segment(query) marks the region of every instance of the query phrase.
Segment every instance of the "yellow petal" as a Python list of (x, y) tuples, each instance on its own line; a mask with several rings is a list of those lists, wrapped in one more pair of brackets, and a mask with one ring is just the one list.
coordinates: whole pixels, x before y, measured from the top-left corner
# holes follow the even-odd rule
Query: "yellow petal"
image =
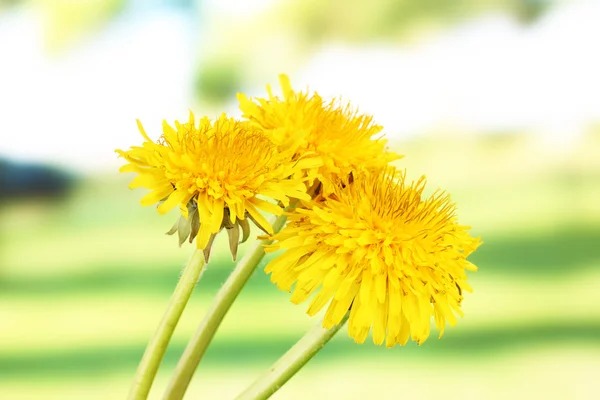
[(298, 161), (294, 164), (294, 167), (300, 169), (309, 169), (321, 167), (323, 164), (323, 159), (320, 157), (313, 157), (311, 158), (305, 158)]
[(258, 198), (250, 198), (248, 201), (254, 205), (256, 207), (263, 210), (263, 211), (276, 215), (281, 215), (282, 211), (280, 207), (275, 204), (269, 202)]
[(311, 303), (307, 311), (307, 314), (313, 316), (321, 310), (331, 299), (334, 293), (333, 289), (326, 289), (322, 288), (321, 290), (315, 297)]
[(222, 225), (224, 213), (224, 200), (222, 198), (214, 200), (212, 209), (213, 213), (211, 217), (210, 226), (211, 224), (211, 232), (216, 234), (220, 230)]
[(358, 284), (353, 283), (349, 289), (346, 293), (342, 298), (335, 298), (329, 307), (325, 316), (325, 320), (327, 320), (327, 324), (330, 328), (334, 325), (339, 323), (347, 312), (349, 312), (349, 309), (357, 293), (359, 288)]
[(159, 205), (157, 209), (160, 214), (164, 214), (168, 212), (173, 208), (178, 205), (182, 204), (185, 206), (191, 197), (191, 195), (189, 192), (180, 190), (175, 190), (167, 199), (166, 201)]
[(136, 119), (136, 121), (138, 129), (146, 141), (151, 142), (153, 142), (148, 136), (145, 131), (140, 120), (138, 119)]
[(205, 249), (207, 245), (208, 244), (212, 234), (210, 230), (210, 227), (206, 224), (202, 224), (201, 222), (200, 228), (198, 234), (196, 238), (196, 242), (197, 248), (201, 249)]
[(294, 92), (291, 86), (290, 80), (288, 76), (284, 74), (279, 74), (279, 79), (283, 94), (286, 99), (291, 98), (294, 94)]
[(170, 184), (161, 188), (158, 188), (144, 196), (141, 200), (142, 206), (148, 206), (156, 203), (162, 200), (174, 191), (173, 187)]
[(269, 234), (273, 234), (274, 232), (272, 227), (268, 220), (250, 203), (248, 201), (246, 204), (246, 209), (248, 212), (254, 219), (259, 226), (261, 228), (267, 232)]
[(131, 189), (139, 188), (141, 187), (149, 189), (153, 189), (165, 187), (171, 184), (165, 178), (151, 173), (146, 172), (136, 176), (128, 186)]
[(388, 298), (386, 292), (384, 292), (385, 298), (383, 302), (378, 302), (375, 308), (375, 312), (373, 328), (373, 340), (376, 345), (381, 345), (385, 339), (387, 327), (388, 303)]

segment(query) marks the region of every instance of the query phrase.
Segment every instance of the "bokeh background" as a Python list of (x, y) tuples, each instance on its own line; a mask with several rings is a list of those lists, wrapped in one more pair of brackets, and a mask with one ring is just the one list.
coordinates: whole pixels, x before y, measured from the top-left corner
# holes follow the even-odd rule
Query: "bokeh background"
[[(399, 163), (413, 176), (427, 174), (431, 188), (446, 188), (458, 203), (460, 219), (486, 242), (471, 259), (481, 269), (470, 277), (475, 290), (464, 302), (465, 317), (440, 340), (434, 336), (420, 347), (413, 344), (388, 350), (369, 343), (358, 346), (342, 333), (274, 397), (280, 399), (462, 398), (467, 399), (543, 398), (550, 399), (596, 399), (600, 392), (600, 131), (600, 2), (592, 1), (508, 0), (334, 0), (330, 1), (220, 0), (1, 0), (0, 9), (0, 399), (124, 399), (145, 345), (158, 321), (191, 249), (177, 247), (175, 238), (164, 236), (176, 216), (159, 216), (153, 209), (138, 206), (143, 193), (126, 189), (130, 176), (119, 176), (115, 150), (140, 143), (134, 119), (140, 118), (153, 138), (159, 137), (161, 120), (186, 119), (190, 109), (198, 115), (214, 116), (224, 110), (237, 116), (235, 92), (264, 96), (267, 82), (277, 87), (277, 74), (287, 72), (296, 88), (310, 87), (325, 96), (342, 96), (383, 124), (392, 149), (406, 155)], [(257, 271), (229, 314), (194, 378), (188, 398), (231, 399), (274, 361), (315, 322), (271, 285), (262, 270)], [(189, 304), (159, 374), (152, 396), (158, 399), (185, 344), (217, 290), (233, 266), (220, 239), (210, 265)]]

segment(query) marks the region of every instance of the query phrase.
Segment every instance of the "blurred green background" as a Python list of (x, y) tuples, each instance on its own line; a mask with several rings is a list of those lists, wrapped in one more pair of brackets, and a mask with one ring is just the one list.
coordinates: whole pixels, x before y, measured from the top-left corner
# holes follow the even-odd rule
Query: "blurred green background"
[[(156, 138), (161, 118), (186, 118), (188, 108), (198, 115), (235, 110), (235, 91), (264, 94), (264, 83), (276, 83), (277, 73), (287, 72), (294, 81), (330, 95), (341, 94), (363, 107), (385, 125), (392, 149), (407, 156), (395, 164), (408, 168), (409, 176), (427, 175), (430, 189), (446, 188), (458, 204), (460, 220), (485, 242), (471, 259), (481, 270), (469, 276), (475, 292), (464, 299), (465, 317), (439, 341), (434, 335), (425, 344), (385, 349), (369, 343), (358, 346), (343, 332), (273, 397), (281, 399), (453, 398), (470, 399), (538, 398), (559, 399), (596, 399), (600, 390), (600, 160), (600, 87), (596, 76), (588, 72), (600, 64), (592, 45), (600, 32), (584, 22), (600, 16), (600, 8), (590, 3), (538, 1), (391, 1), (353, 2), (282, 1), (222, 2), (97, 0), (85, 1), (0, 1), (0, 51), (7, 62), (0, 67), (0, 81), (6, 89), (0, 95), (0, 156), (24, 164), (33, 163), (59, 169), (74, 178), (72, 191), (50, 200), (40, 198), (33, 180), (31, 195), (12, 195), (7, 182), (26, 182), (0, 175), (0, 320), (0, 399), (124, 399), (142, 352), (161, 315), (192, 247), (177, 248), (176, 239), (165, 235), (176, 215), (160, 216), (152, 209), (139, 206), (142, 191), (128, 191), (129, 176), (119, 176), (113, 150), (140, 143), (133, 120), (141, 118)], [(232, 398), (273, 362), (315, 322), (273, 286), (259, 268), (228, 315), (193, 380), (187, 398)], [(223, 237), (219, 237), (209, 267), (188, 306), (161, 369), (151, 397), (158, 399), (181, 352), (212, 298), (233, 267)], [(360, 55), (391, 56), (402, 53), (400, 65), (412, 65), (408, 71), (381, 68)], [(515, 30), (486, 30), (480, 27), (506, 20)], [(490, 56), (488, 69), (461, 70)], [(470, 53), (469, 40), (475, 40), (481, 53)], [(437, 56), (418, 61), (428, 50)], [(514, 45), (527, 42), (518, 53)], [(350, 73), (338, 68), (347, 63)]]

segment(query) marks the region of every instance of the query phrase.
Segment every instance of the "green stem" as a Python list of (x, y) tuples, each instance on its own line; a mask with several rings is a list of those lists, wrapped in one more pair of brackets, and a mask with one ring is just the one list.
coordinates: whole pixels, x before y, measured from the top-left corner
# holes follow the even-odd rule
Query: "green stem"
[(301, 369), (304, 365), (318, 353), (340, 329), (347, 321), (349, 314), (348, 312), (341, 322), (330, 329), (323, 329), (321, 321), (309, 331), (285, 354), (264, 374), (260, 377), (249, 387), (241, 394), (235, 400), (260, 400), (267, 399), (273, 394)]
[(204, 270), (205, 263), (202, 249), (196, 249), (191, 256), (176, 287), (174, 292), (169, 301), (167, 308), (157, 329), (147, 346), (139, 366), (132, 386), (128, 396), (128, 400), (143, 400), (147, 398), (149, 392), (172, 335), (175, 328), (186, 305), (192, 293)]
[[(175, 400), (182, 399), (194, 373), (224, 317), (242, 289), (264, 256), (265, 252), (263, 246), (272, 242), (273, 241), (257, 241), (246, 252), (217, 294), (207, 313), (186, 348), (175, 370), (164, 396), (164, 400)], [(286, 216), (282, 215), (276, 219), (273, 225), (274, 232), (278, 232), (285, 224)]]

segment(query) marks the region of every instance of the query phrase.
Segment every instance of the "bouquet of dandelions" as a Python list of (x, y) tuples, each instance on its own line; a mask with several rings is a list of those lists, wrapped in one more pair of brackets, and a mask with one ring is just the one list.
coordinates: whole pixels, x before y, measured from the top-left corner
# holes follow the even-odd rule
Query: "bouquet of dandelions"
[[(386, 149), (386, 141), (378, 135), (382, 129), (368, 117), (335, 100), (325, 102), (319, 95), (293, 91), (287, 76), (281, 75), (282, 98), (273, 95), (268, 86), (269, 99), (250, 99), (239, 93), (238, 98), (244, 119), (236, 120), (223, 115), (213, 121), (203, 117), (198, 123), (191, 112), (188, 123), (163, 124), (163, 134), (157, 142), (150, 140), (138, 120), (138, 127), (146, 142), (127, 151), (116, 151), (128, 162), (120, 171), (137, 173), (129, 187), (143, 187), (152, 191), (140, 200), (143, 206), (157, 204), (160, 215), (178, 207), (182, 215), (168, 233), (177, 234), (180, 242), (197, 242), (163, 317), (142, 358), (128, 398), (146, 399), (176, 324), (209, 259), (214, 237), (225, 228), (234, 262), (240, 244), (250, 237), (250, 221), (264, 232), (247, 250), (216, 296), (184, 352), (163, 398), (180, 400), (222, 320), (266, 252), (282, 251), (264, 269), (278, 288), (291, 292), (291, 302), (299, 304), (311, 298), (307, 313), (312, 316), (326, 307), (325, 317), (244, 392), (237, 399), (266, 399), (311, 359), (347, 322), (349, 337), (362, 344), (371, 331), (374, 344), (405, 345), (409, 338), (421, 344), (429, 337), (431, 316), (442, 336), (447, 321), (452, 327), (461, 313), (463, 291), (471, 291), (465, 271), (478, 269), (466, 259), (480, 245), (480, 239), (469, 236), (467, 226), (458, 225), (453, 202), (441, 189), (429, 197), (424, 197), (425, 176), (414, 182), (407, 182), (405, 173), (388, 164), (402, 157)], [(262, 213), (274, 215), (270, 221)]]

